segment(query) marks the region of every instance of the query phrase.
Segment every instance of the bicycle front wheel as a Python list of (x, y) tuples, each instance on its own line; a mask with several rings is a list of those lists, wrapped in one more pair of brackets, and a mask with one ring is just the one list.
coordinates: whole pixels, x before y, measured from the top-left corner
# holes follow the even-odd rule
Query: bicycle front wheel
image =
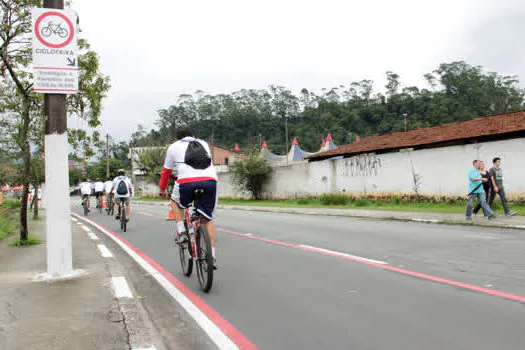
[(197, 231), (196, 243), (197, 249), (197, 273), (200, 286), (202, 291), (208, 293), (212, 286), (213, 280), (213, 263), (212, 250), (210, 238), (207, 230), (205, 226), (201, 224)]
[(87, 201), (84, 201), (83, 203), (84, 211), (84, 215), (87, 216), (88, 214), (88, 205)]

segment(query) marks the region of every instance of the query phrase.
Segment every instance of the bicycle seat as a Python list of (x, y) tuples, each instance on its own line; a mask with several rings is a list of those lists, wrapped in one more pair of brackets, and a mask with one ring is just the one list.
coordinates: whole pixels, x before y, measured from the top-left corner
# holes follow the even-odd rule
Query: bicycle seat
[(194, 193), (196, 197), (199, 197), (201, 195), (205, 192), (204, 189), (200, 188), (198, 188), (194, 190)]

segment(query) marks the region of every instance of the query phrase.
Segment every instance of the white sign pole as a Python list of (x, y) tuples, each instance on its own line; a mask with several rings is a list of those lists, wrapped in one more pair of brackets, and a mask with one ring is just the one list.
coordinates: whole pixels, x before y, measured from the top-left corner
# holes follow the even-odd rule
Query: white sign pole
[(63, 10), (65, 0), (43, 0), (44, 8), (35, 8), (32, 13), (33, 17), (33, 49), (34, 91), (38, 93), (44, 93), (44, 106), (46, 118), (45, 148), (46, 202), (47, 271), (49, 278), (57, 278), (73, 275), (72, 258), (72, 245), (70, 211), (67, 123), (67, 115), (66, 100), (67, 94), (76, 93), (78, 89), (77, 45), (77, 15), (73, 12)]

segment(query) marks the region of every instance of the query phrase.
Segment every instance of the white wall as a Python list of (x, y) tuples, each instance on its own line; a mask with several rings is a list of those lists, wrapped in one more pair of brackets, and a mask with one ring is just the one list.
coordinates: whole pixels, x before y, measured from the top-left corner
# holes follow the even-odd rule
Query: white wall
[[(414, 193), (414, 174), (420, 177), (419, 184), (419, 193), (431, 195), (463, 196), (467, 193), (468, 183), (467, 174), (472, 165), (472, 159), (480, 159), (485, 161), (487, 168), (492, 167), (492, 158), (498, 156), (502, 158), (505, 188), (509, 197), (525, 197), (525, 180), (523, 173), (525, 162), (525, 138), (422, 150), (397, 152), (377, 155), (369, 154), (343, 159), (329, 160), (275, 167), (270, 181), (265, 187), (265, 195), (274, 198), (282, 198), (334, 192), (361, 193)], [(231, 186), (228, 173), (219, 173), (219, 196), (233, 197), (242, 195)]]

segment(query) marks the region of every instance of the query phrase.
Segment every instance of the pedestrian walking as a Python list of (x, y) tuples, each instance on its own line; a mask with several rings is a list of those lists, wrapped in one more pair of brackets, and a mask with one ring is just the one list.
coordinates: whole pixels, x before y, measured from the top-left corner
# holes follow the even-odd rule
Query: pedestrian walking
[[(485, 169), (485, 165), (483, 161), (480, 161), (480, 166), (479, 170), (482, 178), (488, 179), (482, 183), (483, 189), (485, 193), (485, 199), (488, 204), (489, 200), (489, 197), (492, 191), (492, 181), (491, 176), (489, 171)], [(478, 202), (476, 206), (473, 210), (474, 215), (478, 215), (477, 214), (481, 208), (481, 203)]]
[(471, 216), (472, 214), (472, 206), (477, 198), (486, 217), (490, 220), (494, 219), (496, 217), (487, 203), (485, 199), (485, 193), (482, 185), (484, 182), (488, 182), (488, 178), (483, 178), (479, 170), (480, 166), (480, 160), (473, 160), (473, 168), (469, 171), (468, 175), (469, 181), (469, 189), (467, 205), (466, 210), (466, 220), (472, 220)]
[(489, 171), (490, 175), (492, 179), (493, 189), (488, 202), (490, 207), (492, 208), (493, 202), (497, 193), (500, 198), (501, 202), (506, 216), (512, 216), (516, 214), (514, 211), (510, 211), (508, 207), (508, 202), (506, 198), (506, 195), (503, 183), (503, 172), (501, 168), (501, 158), (496, 156), (493, 160), (493, 167)]

